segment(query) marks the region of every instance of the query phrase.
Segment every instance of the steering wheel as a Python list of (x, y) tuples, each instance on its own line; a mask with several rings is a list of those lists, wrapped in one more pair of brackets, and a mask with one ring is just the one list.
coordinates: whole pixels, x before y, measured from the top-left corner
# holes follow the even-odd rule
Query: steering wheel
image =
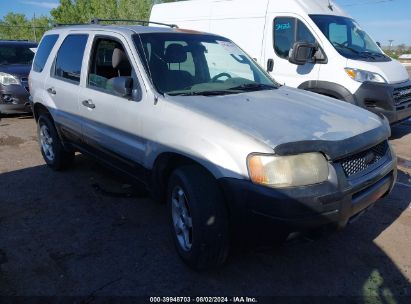
[(225, 76), (225, 77), (230, 78), (231, 78), (233, 77), (229, 74), (224, 72), (219, 74), (218, 74), (211, 79), (212, 82), (217, 82), (218, 79)]
[(348, 41), (346, 41), (342, 43), (334, 42), (333, 43), (334, 46), (347, 47), (348, 47)]

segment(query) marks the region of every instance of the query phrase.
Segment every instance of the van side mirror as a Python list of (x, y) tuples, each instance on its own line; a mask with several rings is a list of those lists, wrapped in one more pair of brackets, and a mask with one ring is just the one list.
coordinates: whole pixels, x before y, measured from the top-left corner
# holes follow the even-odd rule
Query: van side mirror
[(290, 50), (289, 57), (289, 62), (298, 65), (303, 65), (311, 61), (314, 55), (316, 48), (317, 48), (315, 44), (299, 41), (301, 42), (295, 42), (292, 49)]
[(117, 95), (121, 97), (126, 97), (131, 96), (133, 84), (133, 80), (131, 77), (125, 76), (122, 76), (118, 77), (112, 78), (107, 81), (107, 86), (112, 88), (113, 92)]

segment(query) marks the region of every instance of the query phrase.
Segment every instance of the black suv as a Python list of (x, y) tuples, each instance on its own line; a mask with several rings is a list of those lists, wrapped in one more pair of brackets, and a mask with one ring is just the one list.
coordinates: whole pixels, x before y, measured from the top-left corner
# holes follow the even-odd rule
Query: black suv
[(6, 114), (32, 112), (29, 103), (29, 95), (28, 77), (34, 55), (34, 49), (37, 48), (37, 43), (26, 41), (18, 41), (0, 40), (0, 114)]

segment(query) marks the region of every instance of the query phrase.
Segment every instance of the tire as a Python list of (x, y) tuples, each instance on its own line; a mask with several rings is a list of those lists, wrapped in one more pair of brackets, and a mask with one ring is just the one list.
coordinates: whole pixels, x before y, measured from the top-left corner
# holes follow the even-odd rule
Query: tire
[(37, 128), (38, 138), (39, 143), (41, 152), (44, 159), (47, 165), (53, 169), (57, 171), (65, 169), (69, 167), (72, 163), (74, 159), (74, 152), (65, 150), (62, 144), (55, 128), (54, 124), (49, 116), (45, 115), (41, 115), (38, 120)]
[(167, 201), (170, 218), (170, 226), (176, 248), (182, 260), (192, 268), (199, 271), (216, 268), (222, 265), (227, 259), (229, 248), (229, 232), (227, 211), (222, 194), (215, 179), (207, 172), (199, 166), (189, 165), (177, 169), (171, 174), (167, 194)]

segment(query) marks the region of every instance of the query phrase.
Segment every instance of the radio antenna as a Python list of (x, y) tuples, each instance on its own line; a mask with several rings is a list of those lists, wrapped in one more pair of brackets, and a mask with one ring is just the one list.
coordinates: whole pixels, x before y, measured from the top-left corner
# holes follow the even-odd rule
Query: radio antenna
[(331, 2), (331, 0), (328, 0), (328, 7), (332, 12), (333, 10), (333, 6)]

